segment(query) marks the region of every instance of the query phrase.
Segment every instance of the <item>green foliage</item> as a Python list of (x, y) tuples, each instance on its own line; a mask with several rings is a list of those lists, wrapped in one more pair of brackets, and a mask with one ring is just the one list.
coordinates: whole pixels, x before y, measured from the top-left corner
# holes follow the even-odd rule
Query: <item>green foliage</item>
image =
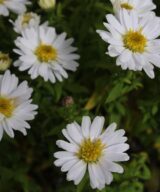
[[(60, 172), (60, 169), (53, 166), (53, 154), (57, 149), (55, 141), (62, 138), (61, 130), (65, 127), (67, 123), (74, 121), (80, 122), (83, 115), (89, 115), (93, 117), (97, 115), (102, 115), (106, 117), (106, 124), (114, 121), (118, 123), (119, 127), (125, 129), (129, 138), (129, 143), (131, 147), (129, 153), (131, 157), (130, 161), (125, 166), (125, 173), (121, 175), (114, 174), (115, 179), (111, 186), (107, 186), (102, 192), (160, 192), (160, 186), (160, 117), (160, 71), (156, 70), (156, 77), (153, 81), (147, 77), (145, 73), (125, 71), (115, 65), (115, 60), (105, 54), (107, 47), (97, 34), (96, 29), (103, 29), (103, 21), (106, 14), (112, 12), (111, 4), (105, 0), (59, 0), (54, 11), (45, 12), (39, 8), (36, 0), (33, 0), (33, 6), (29, 6), (29, 9), (41, 15), (43, 21), (48, 20), (50, 25), (56, 27), (58, 32), (67, 32), (68, 36), (75, 38), (75, 43), (81, 56), (80, 65), (76, 73), (71, 73), (68, 80), (56, 84), (46, 83), (40, 78), (32, 81), (26, 72), (19, 72), (17, 68), (11, 67), (11, 71), (17, 74), (21, 81), (27, 79), (34, 90), (33, 98), (35, 103), (39, 105), (39, 113), (34, 121), (31, 122), (32, 129), (28, 133), (27, 138), (17, 132), (14, 141), (6, 136), (0, 143), (0, 192), (77, 192), (89, 192), (94, 191), (90, 188), (87, 176), (78, 188), (71, 182), (67, 182), (65, 178), (65, 174)], [(11, 51), (14, 47), (14, 40), (17, 36), (13, 31), (12, 27), (7, 18), (0, 17), (0, 36), (6, 38), (1, 38), (0, 50), (7, 52), (12, 56), (13, 60), (18, 57)], [(70, 106), (65, 106), (62, 101), (67, 96), (73, 96), (74, 104)], [(160, 2), (157, 0), (155, 2), (159, 7), (157, 13), (160, 9)], [(15, 19), (16, 17), (13, 13), (10, 18)]]

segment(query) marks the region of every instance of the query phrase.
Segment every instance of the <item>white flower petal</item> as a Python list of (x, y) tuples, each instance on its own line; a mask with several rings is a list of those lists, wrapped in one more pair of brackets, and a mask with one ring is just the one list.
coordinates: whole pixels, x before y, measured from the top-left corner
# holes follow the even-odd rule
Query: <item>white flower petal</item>
[(127, 144), (115, 144), (117, 145), (112, 145), (106, 148), (105, 151), (106, 152), (108, 152), (109, 154), (109, 152), (122, 153), (128, 150), (129, 149), (129, 145)]
[(86, 116), (85, 115), (82, 119), (82, 126), (81, 124), (83, 136), (86, 138), (89, 138), (90, 134), (90, 131), (91, 121), (90, 117)]
[(69, 152), (75, 152), (76, 153), (78, 151), (77, 146), (74, 145), (70, 143), (66, 142), (62, 140), (58, 140), (56, 143), (58, 147), (63, 149)]
[(86, 169), (86, 165), (87, 166), (82, 160), (80, 161), (78, 161), (69, 171), (67, 175), (67, 180), (69, 181), (74, 180), (75, 184), (79, 184), (79, 183), (82, 179), (85, 173)]
[(106, 168), (106, 163), (102, 158), (99, 162), (100, 165), (103, 171), (104, 171), (106, 184), (109, 184), (107, 185), (111, 184), (111, 183), (113, 180), (113, 176), (110, 172), (110, 170), (109, 172), (107, 166)]
[(67, 130), (68, 134), (73, 141), (78, 144), (82, 143), (83, 139), (83, 137), (80, 131), (79, 132), (79, 128), (78, 130), (75, 125), (73, 123), (68, 125), (67, 126)]
[(75, 158), (71, 160), (66, 162), (66, 164), (65, 162), (61, 168), (62, 173), (63, 172), (67, 172), (68, 171), (79, 161), (77, 158)]
[(94, 165), (95, 167), (95, 164), (89, 164), (88, 167), (89, 174), (90, 180), (90, 184), (93, 189), (98, 188), (99, 184), (97, 180), (95, 169)]
[(156, 78), (155, 77), (154, 70), (153, 69), (154, 67), (150, 64), (149, 63), (145, 65), (144, 68), (143, 68), (147, 75), (152, 79)]
[(108, 160), (109, 158), (109, 161), (119, 162), (124, 161), (128, 161), (129, 160), (129, 156), (125, 153), (119, 153), (111, 152), (107, 152), (105, 155)]
[(9, 124), (5, 123), (7, 122), (5, 121), (0, 122), (2, 123), (3, 128), (8, 135), (12, 138), (14, 138), (14, 133), (11, 127), (7, 125)]
[(91, 140), (92, 140), (98, 137), (101, 133), (104, 125), (104, 121), (105, 121), (104, 117), (99, 117), (97, 116), (93, 121), (90, 128), (90, 136)]
[(117, 126), (117, 124), (116, 123), (112, 123), (112, 125), (111, 123), (100, 137), (103, 141), (108, 135), (109, 138), (111, 134), (113, 134)]
[(3, 128), (1, 124), (0, 125), (0, 142), (3, 136)]
[(124, 171), (123, 167), (116, 163), (110, 161), (106, 159), (101, 160), (105, 162), (106, 170), (110, 171), (109, 172), (121, 173), (125, 172)]

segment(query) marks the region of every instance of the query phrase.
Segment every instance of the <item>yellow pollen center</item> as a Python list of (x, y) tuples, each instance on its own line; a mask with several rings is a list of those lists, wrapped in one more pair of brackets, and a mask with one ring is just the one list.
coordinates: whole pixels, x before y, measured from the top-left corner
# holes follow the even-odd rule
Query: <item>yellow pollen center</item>
[(123, 39), (124, 47), (128, 49), (133, 52), (143, 53), (145, 50), (147, 44), (147, 40), (145, 36), (141, 33), (141, 29), (140, 31), (133, 31), (131, 30), (127, 32), (123, 37)]
[(52, 61), (57, 59), (57, 50), (51, 46), (50, 45), (40, 44), (42, 45), (38, 46), (35, 52), (35, 53), (40, 61), (43, 62), (47, 62)]
[(10, 59), (8, 54), (4, 54), (0, 52), (0, 61), (5, 62), (6, 62)]
[(133, 8), (133, 6), (127, 3), (122, 3), (121, 6), (121, 8), (123, 8), (128, 10), (132, 10)]
[(83, 160), (87, 163), (93, 163), (98, 161), (102, 154), (102, 150), (104, 149), (104, 145), (102, 143), (100, 139), (93, 141), (92, 141), (89, 139), (85, 140), (84, 141), (80, 147), (80, 149), (77, 155), (78, 155), (79, 158)]
[(3, 4), (4, 2), (4, 0), (0, 0), (0, 4)]
[(14, 101), (13, 100), (2, 97), (0, 97), (0, 113), (4, 115), (4, 116), (8, 118), (12, 116), (15, 106), (14, 105)]
[(29, 13), (25, 13), (27, 14), (24, 14), (22, 22), (22, 25), (27, 24), (29, 23), (32, 18), (32, 15)]

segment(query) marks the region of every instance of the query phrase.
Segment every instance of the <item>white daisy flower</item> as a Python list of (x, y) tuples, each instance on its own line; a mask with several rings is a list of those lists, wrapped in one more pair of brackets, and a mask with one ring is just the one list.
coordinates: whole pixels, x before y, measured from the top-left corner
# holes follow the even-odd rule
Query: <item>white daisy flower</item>
[(31, 12), (27, 12), (29, 13), (24, 13), (18, 16), (16, 20), (14, 21), (16, 22), (11, 21), (12, 25), (13, 23), (14, 30), (15, 32), (20, 33), (27, 28), (36, 27), (38, 27), (40, 23), (40, 16), (35, 13)]
[(110, 0), (113, 6), (115, 13), (118, 13), (119, 11), (124, 9), (128, 11), (129, 12), (134, 10), (135, 11), (139, 14), (140, 17), (145, 16), (149, 13), (151, 13), (155, 8), (156, 10), (156, 5), (154, 4), (152, 0), (143, 0), (145, 1), (137, 0)]
[(124, 152), (129, 149), (129, 145), (125, 143), (128, 138), (124, 137), (125, 131), (121, 129), (122, 130), (115, 131), (116, 127), (116, 123), (112, 123), (103, 133), (104, 117), (100, 117), (98, 116), (94, 119), (92, 123), (89, 117), (85, 116), (82, 120), (82, 126), (78, 125), (76, 122), (71, 124), (67, 125), (67, 128), (62, 130), (63, 135), (65, 136), (68, 141), (58, 140), (57, 143), (58, 147), (62, 148), (64, 151), (57, 152), (53, 155), (58, 159), (53, 163), (57, 166), (60, 167), (62, 172), (67, 172), (67, 180), (69, 181), (73, 180), (75, 185), (79, 184), (87, 171), (89, 172), (90, 184), (93, 189), (97, 188), (101, 190), (105, 187), (105, 184), (110, 184), (113, 179), (112, 172), (123, 173), (123, 167), (115, 162), (129, 161), (129, 156)]
[(116, 61), (117, 65), (122, 67), (123, 70), (130, 69), (130, 70), (139, 71), (144, 70), (150, 78), (155, 78), (154, 71), (154, 65), (160, 68), (160, 40), (156, 39), (159, 35), (160, 22), (159, 18), (153, 15), (149, 15), (138, 20), (138, 14), (135, 12), (131, 12), (130, 14), (125, 10), (122, 11), (120, 11), (120, 15), (119, 19), (114, 16), (110, 14), (106, 16), (108, 23), (104, 23), (104, 24), (108, 31), (98, 30), (97, 31), (100, 35), (102, 39), (106, 42), (110, 44), (108, 48), (108, 53), (112, 57), (118, 57)]
[(14, 136), (14, 130), (20, 131), (21, 132), (25, 135), (27, 134), (26, 129), (30, 129), (30, 125), (26, 121), (33, 120), (35, 116), (37, 113), (35, 110), (37, 109), (37, 105), (35, 105), (31, 104), (32, 100), (33, 99), (30, 99), (33, 89), (28, 87), (28, 83), (25, 81), (18, 85), (18, 78), (14, 75), (11, 74), (10, 71), (6, 71), (5, 74), (0, 76), (0, 140), (2, 139), (4, 130), (12, 139)]
[(9, 15), (9, 10), (17, 14), (20, 14), (25, 12), (26, 10), (26, 5), (31, 3), (27, 0), (0, 0), (0, 15), (7, 16)]
[(13, 64), (18, 67), (20, 71), (29, 70), (30, 75), (33, 80), (39, 76), (43, 77), (45, 81), (51, 80), (52, 84), (56, 82), (56, 77), (59, 81), (63, 81), (63, 78), (68, 78), (68, 74), (65, 70), (76, 71), (78, 64), (75, 60), (79, 59), (79, 55), (74, 53), (78, 49), (70, 45), (75, 41), (71, 38), (66, 40), (66, 32), (59, 35), (56, 34), (55, 28), (42, 25), (37, 28), (29, 28), (22, 32), (22, 36), (17, 38), (15, 42), (16, 46), (20, 49), (13, 50), (21, 57)]

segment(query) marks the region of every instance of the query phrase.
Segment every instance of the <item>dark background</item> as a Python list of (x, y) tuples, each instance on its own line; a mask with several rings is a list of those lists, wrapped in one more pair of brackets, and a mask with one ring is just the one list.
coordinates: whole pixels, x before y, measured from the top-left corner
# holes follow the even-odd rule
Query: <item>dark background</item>
[[(5, 135), (0, 143), (0, 192), (89, 192), (93, 191), (90, 187), (88, 182), (84, 187), (82, 183), (78, 188), (71, 182), (67, 182), (65, 178), (65, 174), (53, 165), (53, 153), (58, 150), (55, 144), (56, 140), (62, 138), (61, 130), (69, 123), (75, 120), (80, 123), (83, 115), (89, 115), (93, 117), (97, 115), (103, 115), (106, 119), (106, 126), (110, 123), (114, 121), (118, 123), (118, 127), (126, 130), (131, 148), (129, 152), (131, 159), (129, 162), (123, 164), (125, 167), (125, 174), (121, 175), (114, 174), (114, 182), (102, 192), (160, 192), (160, 92), (160, 71), (157, 67), (155, 70), (156, 76), (154, 80), (149, 79), (144, 72), (123, 71), (115, 65), (115, 59), (111, 58), (105, 54), (107, 47), (97, 34), (95, 29), (103, 29), (103, 22), (105, 18), (105, 14), (112, 12), (112, 7), (108, 0), (58, 0), (55, 9), (49, 12), (45, 12), (38, 6), (37, 1), (33, 1), (33, 5), (28, 7), (28, 10), (35, 12), (41, 15), (43, 21), (48, 20), (51, 26), (55, 27), (58, 33), (66, 31), (69, 37), (75, 37), (75, 46), (77, 46), (81, 56), (80, 65), (76, 73), (70, 73), (69, 79), (57, 84), (46, 83), (40, 78), (32, 81), (26, 72), (19, 72), (17, 68), (11, 67), (12, 73), (16, 73), (22, 82), (25, 78), (34, 89), (33, 99), (35, 103), (39, 105), (39, 113), (31, 123), (32, 127), (28, 132), (26, 137), (17, 132), (14, 140)], [(0, 16), (0, 50), (10, 54), (13, 60), (17, 60), (17, 55), (13, 54), (14, 41), (17, 36), (7, 18)], [(155, 1), (157, 8), (156, 12), (160, 15), (160, 0)], [(67, 96), (72, 96), (74, 103), (68, 106)], [(17, 15), (11, 14), (10, 18), (15, 19)]]

